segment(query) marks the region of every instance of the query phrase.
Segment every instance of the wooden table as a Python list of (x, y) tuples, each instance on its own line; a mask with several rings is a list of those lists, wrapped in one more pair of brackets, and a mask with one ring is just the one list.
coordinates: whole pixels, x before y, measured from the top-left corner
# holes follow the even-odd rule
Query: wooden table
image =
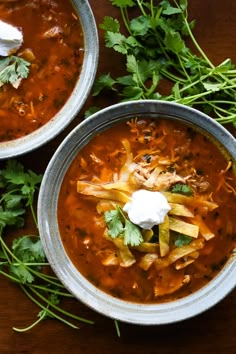
[[(171, 325), (146, 327), (124, 324), (120, 324), (121, 338), (117, 337), (113, 321), (94, 312), (75, 300), (68, 301), (65, 306), (69, 309), (96, 322), (94, 326), (82, 324), (80, 330), (74, 330), (54, 320), (46, 320), (42, 322), (31, 331), (24, 333), (17, 333), (13, 331), (12, 326), (23, 327), (32, 323), (36, 318), (38, 310), (16, 285), (1, 277), (0, 282), (0, 354), (49, 354), (81, 353), (122, 354), (135, 353), (155, 354), (159, 353), (172, 354), (180, 353), (203, 354), (230, 354), (236, 353), (236, 290), (232, 291), (226, 298), (213, 308), (195, 318)], [(236, 64), (236, 2), (232, 0), (189, 0), (190, 16), (196, 19), (197, 26), (194, 32), (199, 42), (214, 63), (218, 64), (226, 58), (231, 57)], [(26, 166), (38, 172), (43, 173), (46, 166), (55, 149), (66, 134), (82, 119), (82, 111), (68, 129), (49, 144), (34, 152), (25, 156), (20, 159)], [(113, 72), (122, 72), (122, 62), (118, 56), (111, 60), (110, 58), (111, 52), (104, 47), (103, 34), (100, 31), (100, 56), (98, 72), (102, 73)], [(104, 15), (112, 15), (118, 17), (118, 12), (113, 8), (109, 0), (89, 0), (98, 24), (101, 23)], [(104, 96), (101, 101), (104, 106), (112, 103), (109, 97)], [(98, 101), (90, 97), (85, 106), (98, 104)]]

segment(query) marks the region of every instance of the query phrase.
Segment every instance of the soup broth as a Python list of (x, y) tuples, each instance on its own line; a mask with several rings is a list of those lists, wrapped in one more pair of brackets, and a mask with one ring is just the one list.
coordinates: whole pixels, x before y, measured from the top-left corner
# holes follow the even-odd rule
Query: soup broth
[(71, 2), (60, 0), (22, 0), (13, 2), (1, 2), (0, 7), (0, 16), (1, 20), (21, 29), (23, 33), (23, 43), (16, 55), (30, 62), (29, 73), (28, 77), (22, 80), (17, 89), (8, 83), (3, 85), (0, 89), (0, 142), (8, 141), (19, 138), (31, 133), (45, 124), (60, 110), (67, 100), (71, 93), (80, 74), (84, 53), (84, 46), (82, 29), (79, 20), (76, 16)]
[[(65, 175), (59, 195), (58, 208), (58, 221), (63, 244), (69, 257), (81, 273), (97, 287), (118, 298), (141, 303), (156, 303), (174, 300), (191, 294), (211, 280), (222, 268), (232, 253), (236, 243), (235, 202), (236, 198), (235, 183), (235, 176), (232, 170), (232, 161), (227, 161), (216, 145), (204, 136), (190, 127), (173, 121), (163, 119), (153, 120), (143, 118), (124, 122), (97, 135), (79, 152)], [(149, 229), (145, 229), (132, 223), (123, 208), (125, 204), (131, 200), (134, 192), (140, 190), (161, 192), (171, 207), (163, 222)]]

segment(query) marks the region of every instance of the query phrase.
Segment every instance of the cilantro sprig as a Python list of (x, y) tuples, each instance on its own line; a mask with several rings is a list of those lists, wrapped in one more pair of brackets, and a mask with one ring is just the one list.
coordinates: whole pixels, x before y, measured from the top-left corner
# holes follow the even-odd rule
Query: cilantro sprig
[(192, 237), (182, 234), (178, 234), (178, 235), (174, 243), (176, 247), (182, 247), (186, 245), (189, 245), (192, 241)]
[(106, 211), (104, 214), (104, 218), (108, 228), (108, 233), (111, 238), (115, 238), (119, 237), (124, 239), (124, 243), (125, 245), (136, 246), (143, 242), (143, 237), (140, 228), (136, 225), (132, 223), (129, 219), (127, 219), (123, 212), (121, 208), (117, 206), (118, 207), (114, 210)]
[[(236, 127), (236, 107), (235, 103), (236, 87), (235, 83), (236, 77), (235, 67), (229, 58), (217, 66), (212, 63), (195, 38), (193, 32), (195, 21), (188, 21), (188, 5), (187, 0), (172, 1), (164, 0), (160, 1), (155, 5), (153, 1), (127, 0), (110, 0), (112, 4), (120, 9), (122, 20), (127, 32), (121, 30), (122, 24), (116, 19), (106, 15), (100, 27), (105, 32), (104, 36), (107, 47), (112, 49), (125, 57), (127, 74), (116, 78), (110, 73), (100, 75), (94, 85), (93, 95), (98, 96), (102, 90), (111, 90), (122, 100), (157, 99), (169, 101), (173, 101), (198, 108), (213, 116), (221, 124), (231, 123)], [(171, 91), (169, 95), (162, 95), (159, 89), (163, 79), (171, 82)], [(186, 38), (190, 39), (195, 47), (196, 55), (186, 43)], [(138, 14), (134, 18), (133, 13)]]
[(4, 84), (11, 83), (14, 87), (14, 85), (18, 80), (27, 78), (29, 73), (29, 70), (30, 62), (29, 62), (22, 58), (17, 56), (11, 55), (11, 56), (0, 58), (0, 87)]
[(25, 219), (28, 212), (33, 218), (37, 232), (37, 222), (34, 210), (34, 199), (41, 182), (42, 176), (37, 174), (30, 170), (25, 171), (23, 165), (15, 160), (8, 160), (5, 167), (0, 170), (0, 189), (1, 193), (0, 202), (0, 275), (4, 276), (18, 284), (31, 301), (33, 301), (40, 309), (37, 320), (29, 326), (25, 328), (14, 328), (14, 330), (21, 332), (29, 330), (46, 318), (55, 318), (73, 328), (79, 327), (70, 320), (73, 320), (93, 324), (93, 321), (88, 320), (78, 316), (63, 309), (60, 304), (62, 298), (72, 298), (73, 296), (69, 293), (55, 276), (51, 274), (50, 267), (45, 256), (39, 235), (35, 234), (25, 235), (19, 237), (15, 237), (11, 245), (4, 240), (7, 238), (7, 230), (9, 227), (14, 228), (20, 228), (24, 226)]
[(185, 184), (177, 183), (171, 188), (171, 192), (174, 193), (176, 193), (185, 195), (190, 196), (194, 193), (193, 192), (189, 186)]

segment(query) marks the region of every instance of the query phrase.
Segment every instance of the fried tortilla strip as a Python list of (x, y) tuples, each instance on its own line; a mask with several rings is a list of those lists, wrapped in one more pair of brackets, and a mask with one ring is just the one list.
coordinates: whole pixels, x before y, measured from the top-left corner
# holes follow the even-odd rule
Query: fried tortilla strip
[(198, 215), (191, 219), (191, 222), (199, 227), (199, 231), (202, 236), (203, 236), (205, 240), (209, 240), (215, 237), (215, 235), (208, 227), (202, 219), (200, 215), (199, 217)]
[(186, 257), (185, 256), (183, 260), (182, 258), (176, 261), (175, 265), (175, 269), (178, 270), (185, 268), (186, 266), (192, 263), (198, 258), (199, 254), (199, 253), (200, 252), (196, 251), (191, 253)]
[(114, 252), (113, 252), (104, 259), (102, 260), (102, 264), (105, 266), (115, 266), (113, 265), (117, 266), (119, 265), (121, 260), (120, 259), (116, 253)]
[(209, 211), (211, 211), (217, 208), (218, 206), (216, 203), (203, 199), (199, 197), (189, 196), (182, 195), (177, 193), (166, 192), (162, 192), (165, 197), (166, 197), (167, 201), (171, 203), (175, 203), (193, 206), (200, 207), (207, 207)]
[(184, 205), (182, 204), (173, 203), (169, 203), (171, 210), (169, 212), (170, 215), (174, 215), (188, 217), (194, 217), (193, 213)]
[(139, 246), (136, 246), (132, 247), (132, 248), (141, 252), (150, 253), (155, 253), (159, 252), (159, 244), (155, 243), (146, 242), (142, 242)]
[(146, 271), (148, 270), (153, 263), (158, 257), (157, 253), (146, 253), (141, 259), (139, 264), (140, 268), (141, 268)]
[(169, 218), (167, 214), (166, 216), (163, 223), (159, 224), (159, 237), (160, 253), (161, 257), (162, 257), (166, 256), (169, 252), (169, 248), (170, 234), (169, 229), (170, 231)]
[(186, 276), (184, 275), (184, 271), (178, 270), (178, 271), (172, 268), (165, 268), (158, 272), (158, 278), (157, 276), (155, 280), (154, 291), (155, 297), (157, 297), (165, 295), (174, 293), (184, 285), (186, 281)]
[(109, 211), (113, 209), (116, 209), (116, 206), (120, 204), (117, 201), (115, 204), (115, 202), (103, 199), (101, 199), (97, 204), (96, 208), (98, 213), (101, 214), (106, 213), (104, 212)]
[(142, 232), (143, 237), (144, 241), (145, 242), (149, 242), (152, 238), (154, 234), (154, 233), (152, 229), (148, 230), (143, 229)]
[(181, 247), (176, 248), (171, 251), (168, 256), (161, 258), (157, 258), (154, 262), (156, 269), (159, 270), (167, 267), (183, 257), (184, 257), (204, 247), (204, 240), (202, 239), (199, 239), (192, 241), (189, 245), (185, 245)]
[(133, 265), (136, 261), (135, 257), (133, 255), (130, 250), (128, 246), (124, 244), (124, 240), (120, 238), (115, 238), (117, 239), (110, 239), (115, 245), (118, 249), (119, 251), (119, 255), (122, 261), (121, 260), (120, 266), (125, 267), (129, 267)]
[(77, 181), (77, 192), (84, 195), (96, 197), (97, 198), (120, 202), (125, 204), (126, 203), (130, 201), (130, 197), (125, 193), (121, 191), (117, 190), (105, 190), (102, 185), (89, 182), (85, 181)]
[(169, 217), (169, 228), (174, 231), (191, 237), (196, 238), (198, 237), (199, 233), (199, 227), (196, 225), (191, 224), (181, 220), (171, 217)]
[(129, 194), (133, 194), (131, 193), (135, 190), (135, 186), (128, 182), (124, 181), (116, 181), (118, 182), (105, 183), (102, 185), (104, 189), (109, 190), (117, 190), (121, 191), (126, 192)]

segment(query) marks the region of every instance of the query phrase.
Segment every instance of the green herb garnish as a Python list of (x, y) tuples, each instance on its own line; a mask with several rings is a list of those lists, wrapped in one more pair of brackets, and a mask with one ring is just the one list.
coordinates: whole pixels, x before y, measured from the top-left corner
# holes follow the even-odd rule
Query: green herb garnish
[(8, 57), (0, 59), (0, 85), (9, 83), (13, 85), (20, 79), (24, 79), (28, 77), (30, 63), (24, 59), (20, 57), (11, 55), (13, 56)]
[(182, 194), (184, 195), (191, 196), (193, 194), (191, 189), (188, 185), (179, 183), (175, 184), (171, 189), (171, 192), (174, 193)]
[(130, 220), (126, 218), (121, 208), (119, 207), (118, 206), (116, 210), (106, 211), (104, 214), (105, 221), (107, 224), (108, 229), (108, 233), (111, 238), (118, 238), (116, 237), (124, 238), (124, 243), (125, 245), (136, 246), (143, 242), (143, 237), (140, 229), (137, 225), (133, 224)]
[(185, 245), (189, 245), (192, 241), (193, 240), (192, 237), (185, 235), (181, 234), (180, 233), (175, 241), (175, 246), (177, 247), (181, 247)]

